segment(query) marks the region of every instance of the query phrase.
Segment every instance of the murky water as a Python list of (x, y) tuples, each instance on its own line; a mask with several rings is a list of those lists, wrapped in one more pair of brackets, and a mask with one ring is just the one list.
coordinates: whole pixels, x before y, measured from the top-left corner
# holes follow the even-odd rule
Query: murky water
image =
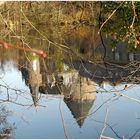
[[(93, 51), (96, 52), (92, 58), (92, 63), (87, 61), (78, 59), (68, 54), (56, 49), (52, 50), (52, 54), (48, 55), (46, 59), (39, 58), (37, 55), (32, 54), (25, 54), (17, 50), (5, 50), (1, 48), (0, 87), (0, 101), (1, 105), (0, 112), (1, 137), (22, 138), (82, 138), (103, 138), (107, 137), (116, 138), (139, 138), (140, 132), (139, 124), (140, 122), (140, 113), (139, 106), (140, 108), (139, 81), (139, 54), (126, 52), (119, 50), (114, 51), (109, 48), (106, 56), (106, 60), (110, 60), (105, 65), (102, 61), (103, 47), (101, 46)], [(65, 39), (65, 43), (72, 47), (73, 47), (79, 44), (78, 49), (74, 51), (81, 51), (81, 57), (88, 58), (94, 53), (88, 51), (92, 43), (95, 45), (92, 39), (97, 40), (96, 36), (96, 32), (90, 32), (83, 37), (79, 35), (74, 41), (72, 34), (68, 41), (68, 35)], [(40, 47), (45, 48), (46, 44), (45, 42), (34, 38), (30, 43), (34, 48)], [(88, 46), (85, 50), (84, 46)], [(121, 65), (117, 64), (121, 61)], [(109, 63), (111, 62), (117, 62), (115, 63)]]

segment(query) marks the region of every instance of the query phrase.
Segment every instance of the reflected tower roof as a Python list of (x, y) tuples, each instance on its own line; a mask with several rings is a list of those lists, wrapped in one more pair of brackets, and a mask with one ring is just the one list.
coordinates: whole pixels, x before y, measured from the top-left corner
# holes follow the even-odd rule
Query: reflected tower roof
[(35, 85), (36, 86), (31, 86), (30, 84), (29, 89), (30, 87), (31, 96), (35, 107), (36, 106), (37, 106), (39, 99), (38, 95), (39, 93), (39, 86)]
[(84, 122), (88, 115), (88, 113), (92, 106), (93, 106), (94, 100), (79, 101), (75, 101), (77, 100), (73, 101), (67, 101), (69, 102), (65, 101), (65, 102), (70, 110), (73, 116), (76, 120), (80, 128), (82, 127)]

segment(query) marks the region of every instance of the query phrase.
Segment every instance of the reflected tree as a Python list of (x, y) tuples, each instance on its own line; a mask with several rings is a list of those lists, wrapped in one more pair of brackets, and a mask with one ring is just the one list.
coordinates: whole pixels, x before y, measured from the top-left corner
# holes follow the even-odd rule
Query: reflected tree
[(2, 139), (7, 138), (5, 139), (10, 138), (12, 138), (13, 134), (13, 126), (12, 126), (8, 123), (7, 118), (10, 114), (11, 112), (7, 110), (6, 109), (4, 106), (1, 106), (0, 109), (0, 139)]
[(140, 8), (140, 3), (132, 1), (133, 2), (101, 2), (101, 12), (100, 19), (101, 25), (100, 32), (102, 28), (102, 31), (106, 33), (106, 35), (112, 36), (116, 41), (125, 41), (129, 43), (128, 48), (130, 51), (134, 51), (139, 50), (138, 45), (139, 47), (140, 38), (139, 33), (140, 29), (139, 25), (140, 21), (140, 11), (139, 6)]

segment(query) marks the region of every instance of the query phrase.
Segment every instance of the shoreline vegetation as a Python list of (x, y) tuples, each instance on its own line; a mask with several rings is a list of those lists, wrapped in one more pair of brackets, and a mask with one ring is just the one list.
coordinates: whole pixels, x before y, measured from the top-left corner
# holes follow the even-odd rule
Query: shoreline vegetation
[[(89, 59), (94, 55), (93, 52), (99, 49), (99, 45), (102, 45), (102, 50), (99, 51), (103, 54), (96, 56), (100, 58), (104, 61), (106, 53), (107, 47), (111, 48), (114, 50), (119, 42), (127, 42), (127, 44), (124, 43), (126, 48), (129, 52), (139, 52), (139, 42), (140, 38), (139, 34), (140, 28), (139, 24), (140, 16), (139, 2), (102, 2), (96, 1), (90, 2), (86, 1), (78, 2), (69, 1), (63, 2), (48, 2), (50, 1), (42, 2), (31, 2), (29, 1), (25, 2), (5, 2), (1, 3), (0, 8), (1, 13), (0, 14), (0, 41), (6, 40), (10, 44), (14, 45), (19, 43), (30, 48), (34, 48), (34, 46), (30, 44), (30, 38), (32, 38), (32, 41), (36, 39), (41, 39), (46, 41), (46, 46), (52, 47), (56, 50), (73, 53), (81, 59), (83, 53), (87, 60), (93, 60)], [(80, 45), (75, 44), (76, 41), (80, 43)], [(83, 40), (80, 42), (79, 40)]]

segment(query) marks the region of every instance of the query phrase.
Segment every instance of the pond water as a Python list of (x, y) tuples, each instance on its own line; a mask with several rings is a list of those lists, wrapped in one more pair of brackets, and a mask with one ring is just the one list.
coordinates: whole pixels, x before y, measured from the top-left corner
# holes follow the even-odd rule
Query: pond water
[[(102, 138), (139, 138), (140, 134), (140, 129), (139, 125), (140, 121), (140, 97), (139, 92), (140, 88), (139, 83), (139, 54), (126, 52), (127, 50), (123, 51), (118, 49), (114, 52), (109, 47), (106, 56), (106, 63), (99, 61), (102, 60), (103, 47), (101, 46), (97, 49), (92, 60), (97, 60), (91, 62), (85, 60), (92, 54), (88, 52), (89, 46), (94, 43), (90, 41), (93, 39), (97, 40), (94, 33), (92, 39), (87, 40), (89, 36), (91, 37), (90, 31), (88, 35), (75, 37), (75, 41), (72, 34), (68, 41), (68, 35), (65, 39), (65, 43), (74, 48), (74, 45), (81, 49), (79, 54), (86, 59), (84, 60), (77, 59), (75, 55), (69, 55), (65, 52), (64, 54), (60, 49), (50, 50), (53, 53), (45, 59), (40, 58), (36, 55), (31, 53), (27, 54), (15, 49), (7, 50), (1, 48), (0, 71), (0, 101), (1, 105), (0, 110), (1, 114), (0, 119), (1, 132), (0, 137), (18, 138), (39, 139), (44, 138), (48, 139), (67, 138), (77, 139)], [(34, 38), (30, 39), (30, 45), (36, 48), (39, 46), (46, 49), (45, 46), (48, 43)], [(52, 39), (57, 40), (57, 36)], [(117, 45), (120, 46), (125, 43), (119, 44)], [(88, 47), (85, 49), (82, 47), (84, 46)]]

